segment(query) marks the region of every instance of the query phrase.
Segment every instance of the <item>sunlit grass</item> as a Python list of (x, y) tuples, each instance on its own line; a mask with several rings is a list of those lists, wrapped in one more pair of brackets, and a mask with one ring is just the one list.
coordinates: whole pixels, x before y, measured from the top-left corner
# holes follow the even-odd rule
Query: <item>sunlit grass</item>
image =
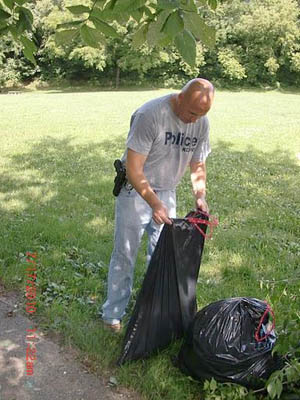
[[(112, 193), (114, 174), (113, 161), (122, 155), (132, 112), (145, 101), (170, 92), (170, 90), (62, 93), (56, 91), (28, 93), (17, 95), (1, 95), (0, 126), (0, 211), (1, 215), (0, 238), (0, 276), (8, 286), (24, 288), (26, 262), (25, 251), (36, 251), (38, 255), (38, 311), (41, 327), (55, 329), (63, 333), (66, 339), (82, 350), (83, 357), (88, 356), (94, 369), (106, 370), (114, 368), (122, 340), (102, 330), (98, 321), (97, 311), (105, 296), (107, 270), (113, 243), (114, 215), (114, 199)], [(215, 104), (210, 113), (212, 153), (207, 161), (208, 179), (208, 199), (211, 211), (221, 220), (212, 240), (206, 242), (198, 283), (197, 298), (199, 308), (222, 298), (237, 296), (246, 296), (267, 299), (273, 306), (280, 330), (284, 318), (294, 318), (300, 305), (299, 268), (300, 245), (299, 240), (299, 181), (300, 125), (300, 95), (275, 92), (239, 92), (217, 91)], [(119, 382), (135, 388), (149, 399), (198, 399), (199, 386), (180, 373), (170, 362), (170, 356), (177, 353), (180, 343), (176, 343), (159, 356), (113, 370)], [(194, 207), (188, 173), (178, 188), (178, 216), (183, 216)], [(131, 311), (145, 271), (145, 242), (138, 256), (134, 292), (129, 307)]]

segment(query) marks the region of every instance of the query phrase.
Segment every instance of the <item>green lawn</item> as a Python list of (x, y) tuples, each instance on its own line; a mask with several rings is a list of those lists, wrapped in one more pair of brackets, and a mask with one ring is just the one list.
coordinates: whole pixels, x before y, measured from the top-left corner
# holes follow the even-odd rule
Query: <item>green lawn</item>
[[(116, 369), (114, 364), (119, 354), (122, 338), (113, 336), (102, 330), (97, 320), (97, 310), (105, 295), (107, 269), (113, 244), (114, 202), (112, 191), (114, 174), (113, 161), (122, 155), (132, 112), (145, 101), (170, 92), (170, 90), (149, 90), (145, 91), (102, 91), (65, 93), (57, 91), (25, 93), (17, 95), (1, 95), (0, 124), (0, 209), (1, 215), (0, 238), (0, 276), (9, 287), (18, 287), (25, 292), (26, 251), (38, 252), (38, 305), (39, 327), (63, 332), (65, 339), (82, 350), (82, 358), (88, 358), (92, 368), (110, 376), (114, 374), (120, 384), (135, 388), (148, 399), (190, 400), (204, 398), (200, 396), (200, 385), (184, 376), (170, 363), (170, 356), (177, 353), (180, 343), (176, 343), (158, 356)], [(291, 93), (248, 91), (237, 92), (217, 91), (214, 107), (210, 112), (212, 153), (207, 161), (208, 179), (208, 199), (211, 212), (219, 217), (220, 223), (212, 240), (206, 242), (199, 279), (197, 297), (199, 308), (219, 299), (237, 296), (255, 297), (268, 300), (274, 309), (282, 349), (286, 350), (295, 344), (295, 334), (300, 330), (300, 268), (299, 264), (300, 246), (299, 238), (300, 216), (299, 170), (300, 160), (300, 95)], [(189, 178), (187, 174), (178, 190), (178, 216), (184, 216), (193, 206)], [(144, 274), (145, 242), (139, 254), (135, 277), (135, 288), (129, 309), (131, 310)], [(217, 385), (223, 399), (234, 399), (227, 386)], [(217, 399), (212, 392), (206, 399)]]

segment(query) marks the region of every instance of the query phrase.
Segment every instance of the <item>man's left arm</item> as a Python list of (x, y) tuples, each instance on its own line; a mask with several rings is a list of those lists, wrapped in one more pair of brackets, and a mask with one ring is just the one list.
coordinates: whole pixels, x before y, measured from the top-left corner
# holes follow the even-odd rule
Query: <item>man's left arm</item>
[(205, 162), (197, 162), (191, 161), (190, 163), (191, 179), (193, 192), (195, 197), (196, 205), (196, 209), (200, 209), (205, 212), (209, 212), (209, 209), (205, 199), (206, 191), (206, 169)]

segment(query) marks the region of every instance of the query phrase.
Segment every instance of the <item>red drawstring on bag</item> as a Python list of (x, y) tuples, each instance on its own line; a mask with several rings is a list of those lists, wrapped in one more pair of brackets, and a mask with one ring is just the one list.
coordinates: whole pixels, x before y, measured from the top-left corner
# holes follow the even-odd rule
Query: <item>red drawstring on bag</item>
[[(267, 307), (260, 320), (258, 327), (255, 332), (255, 338), (257, 342), (260, 342), (264, 340), (270, 335), (272, 331), (275, 327), (275, 317), (274, 313), (269, 304), (268, 305), (266, 301)], [(271, 329), (261, 338), (259, 336), (260, 330), (262, 325), (265, 318), (268, 313), (270, 313), (272, 316), (273, 320)]]
[[(186, 220), (193, 224), (195, 226), (205, 239), (211, 239), (212, 237), (214, 227), (216, 227), (219, 223), (218, 219), (214, 216), (210, 215), (204, 211), (200, 211), (201, 213), (209, 218), (208, 220), (200, 218), (193, 216), (191, 217), (187, 217)], [(209, 234), (207, 234), (200, 228), (199, 224), (203, 224), (209, 226)], [(197, 215), (197, 212), (195, 212), (194, 215)]]

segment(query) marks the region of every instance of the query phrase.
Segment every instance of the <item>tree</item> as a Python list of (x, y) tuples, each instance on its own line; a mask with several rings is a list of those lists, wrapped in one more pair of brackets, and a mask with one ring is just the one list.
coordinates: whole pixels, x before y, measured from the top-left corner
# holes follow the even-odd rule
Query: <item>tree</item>
[[(196, 42), (200, 40), (204, 44), (209, 47), (213, 47), (215, 42), (215, 29), (207, 24), (201, 13), (209, 7), (215, 10), (218, 0), (88, 0), (84, 4), (65, 6), (70, 13), (70, 20), (58, 25), (57, 29), (56, 40), (58, 44), (67, 43), (79, 37), (90, 47), (99, 48), (105, 41), (105, 37), (118, 38), (118, 33), (114, 27), (115, 22), (123, 25), (133, 19), (136, 23), (136, 28), (132, 35), (134, 45), (137, 49), (146, 42), (152, 47), (161, 47), (174, 45), (183, 59), (191, 66), (195, 66), (196, 54)], [(34, 21), (32, 10), (36, 2), (32, 0), (0, 0), (0, 36), (8, 34), (12, 35), (14, 41), (20, 42), (23, 47), (24, 54), (32, 63), (36, 63), (34, 55), (37, 50), (36, 38), (33, 37), (32, 28)], [(64, 9), (64, 3), (57, 0), (55, 2)]]
[(267, 84), (274, 86), (278, 82), (296, 85), (300, 83), (300, 33), (299, 26), (300, 8), (295, 0), (253, 0), (249, 1), (241, 0), (227, 0), (220, 3), (215, 13), (210, 13), (209, 18), (212, 25), (216, 27), (216, 45), (207, 55), (205, 68), (223, 84), (233, 84), (244, 83), (252, 85)]

